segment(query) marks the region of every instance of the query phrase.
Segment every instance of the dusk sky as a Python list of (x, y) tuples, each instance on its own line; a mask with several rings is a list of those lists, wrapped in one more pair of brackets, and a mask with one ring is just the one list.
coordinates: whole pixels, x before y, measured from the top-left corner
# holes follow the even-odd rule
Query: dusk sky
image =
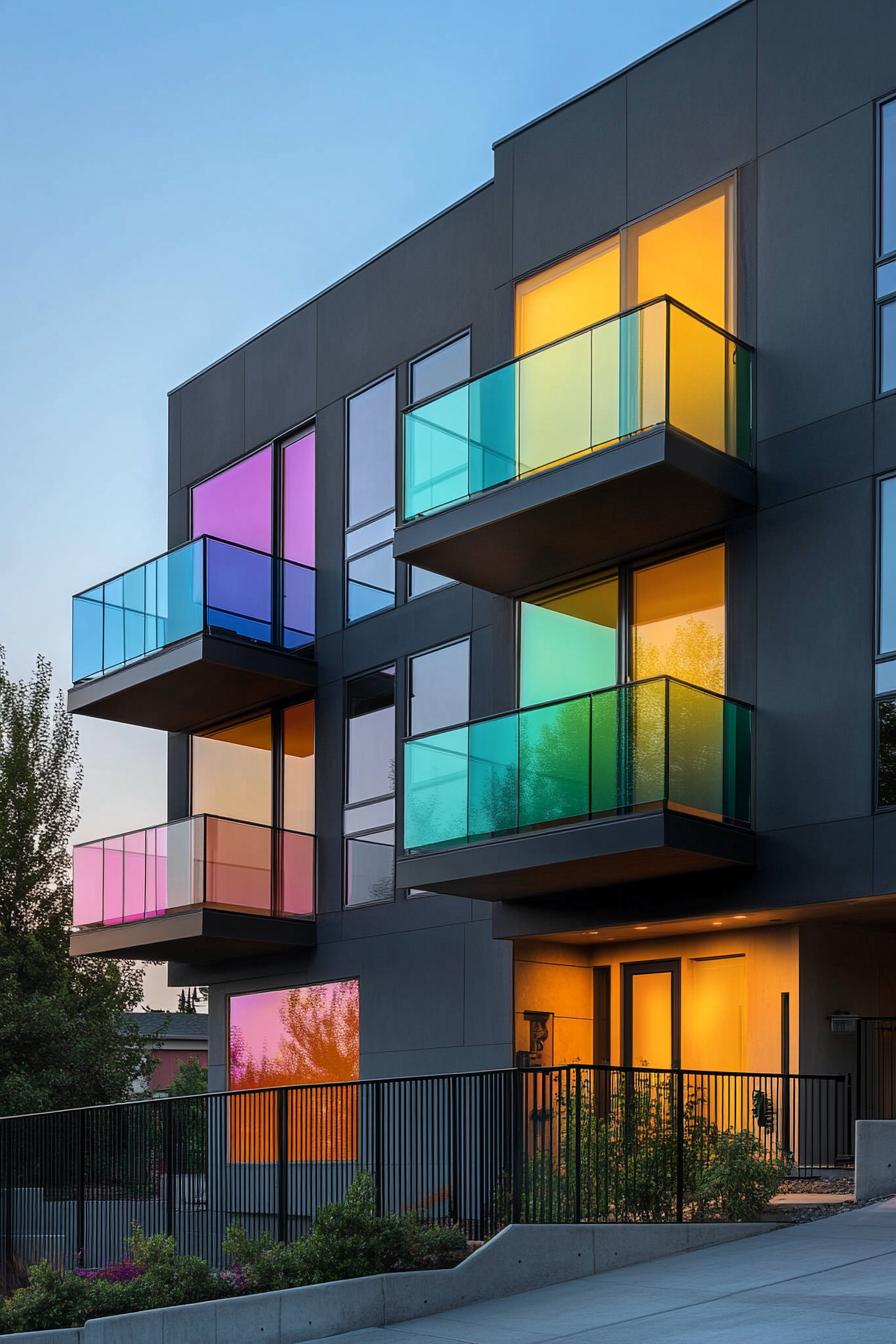
[[(4, 472), (0, 501), (0, 637), (14, 675), (25, 675), (38, 651), (50, 656), (59, 686), (70, 681), (70, 595), (165, 549), (167, 391), (492, 176), (491, 142), (727, 6), (707, 0), (642, 0), (634, 7), (603, 0), (456, 0), (451, 6), (295, 0), (0, 0), (0, 181), (0, 408)], [(81, 839), (157, 823), (165, 816), (164, 735), (82, 719), (79, 726), (85, 771)]]

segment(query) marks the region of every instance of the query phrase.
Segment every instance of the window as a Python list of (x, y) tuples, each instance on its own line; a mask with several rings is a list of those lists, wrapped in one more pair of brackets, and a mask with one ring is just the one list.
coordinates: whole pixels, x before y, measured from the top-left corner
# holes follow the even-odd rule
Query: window
[[(878, 519), (878, 628), (877, 644), (878, 660), (875, 667), (875, 690), (878, 697), (896, 694), (896, 476), (881, 480)], [(877, 784), (877, 806), (882, 807), (896, 806), (896, 698), (880, 699), (876, 703), (878, 779)]]
[(725, 548), (720, 545), (635, 571), (633, 579), (632, 646), (632, 680), (639, 681), (661, 675), (671, 676), (688, 683), (721, 693), (725, 691)]
[(221, 729), (192, 736), (192, 811), (193, 815), (206, 814), (270, 826), (272, 822), (272, 723), (270, 714)]
[(345, 856), (345, 904), (350, 907), (394, 898), (395, 686), (395, 667), (391, 666), (355, 679), (348, 683), (346, 737), (346, 804), (344, 812)]
[(206, 535), (271, 554), (272, 548), (272, 480), (273, 447), (269, 445), (192, 488), (192, 537)]
[(666, 294), (721, 327), (731, 330), (734, 324), (734, 183), (730, 179), (627, 227), (617, 234), (518, 283), (515, 292), (515, 352), (518, 356)]
[[(412, 362), (410, 366), (410, 401), (414, 403), (435, 395), (470, 378), (471, 369), (469, 332)], [(408, 569), (407, 594), (410, 600), (455, 582), (442, 576), (411, 565)]]
[(520, 706), (533, 705), (613, 685), (618, 682), (618, 626), (619, 584), (616, 574), (608, 577), (531, 599), (520, 606)]
[[(346, 980), (230, 996), (228, 1002), (228, 1088), (235, 1092), (271, 1087), (355, 1082), (360, 1076), (360, 997), (358, 980)], [(287, 1156), (294, 1161), (351, 1161), (357, 1157), (358, 1110), (356, 1089), (348, 1087), (316, 1090), (303, 1095), (300, 1115), (294, 1099), (287, 1108)], [(271, 1162), (279, 1155), (276, 1094), (255, 1093), (243, 1099), (233, 1097), (228, 1110), (228, 1140), (232, 1162)], [(306, 1123), (311, 1110), (316, 1123)]]
[(395, 524), (396, 384), (395, 374), (391, 375), (347, 400), (347, 525), (345, 538), (347, 619), (351, 622), (395, 605), (395, 570), (392, 552), (392, 541)]
[(311, 430), (285, 443), (282, 448), (282, 493), (281, 554), (285, 560), (314, 568), (315, 562), (315, 431)]
[(885, 699), (877, 701), (878, 733), (878, 771), (877, 806), (882, 807), (896, 806), (896, 699)]
[(289, 707), (283, 711), (282, 722), (283, 756), (283, 809), (282, 826), (289, 830), (314, 834), (315, 818), (314, 701), (307, 701)]
[(721, 544), (654, 564), (628, 568), (531, 598), (520, 605), (519, 701), (522, 708), (609, 687), (624, 681), (641, 681), (660, 676), (671, 676), (692, 685), (725, 693), (725, 547)]
[(409, 732), (411, 736), (435, 731), (442, 728), (467, 722), (469, 718), (469, 640), (465, 639), (432, 651), (409, 658)]
[(879, 181), (878, 262), (875, 281), (878, 341), (878, 391), (882, 394), (896, 390), (896, 99), (891, 99), (880, 107), (879, 138)]

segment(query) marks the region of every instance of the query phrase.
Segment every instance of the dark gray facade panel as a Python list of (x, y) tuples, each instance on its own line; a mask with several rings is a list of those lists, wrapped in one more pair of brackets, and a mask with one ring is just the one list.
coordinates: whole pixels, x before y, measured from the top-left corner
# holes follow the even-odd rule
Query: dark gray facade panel
[(628, 96), (627, 215), (630, 219), (653, 210), (721, 176), (755, 156), (755, 4), (739, 8), (636, 66), (627, 75)]
[(759, 160), (759, 243), (757, 357), (758, 437), (763, 440), (867, 402), (872, 394), (872, 274), (871, 255), (874, 191), (874, 130), (870, 106), (812, 132)]
[(756, 565), (756, 522), (754, 516), (734, 522), (725, 533), (727, 576), (726, 615), (726, 691), (729, 696), (755, 707), (757, 703), (756, 674), (757, 620)]
[(759, 908), (806, 906), (834, 901), (859, 899), (870, 894), (872, 879), (872, 817), (867, 816), (804, 827), (796, 826), (758, 836), (757, 865), (754, 885), (760, 897)]
[(502, 158), (496, 161), (496, 182), (500, 164), (504, 171), (509, 150), (512, 154), (513, 207), (513, 270), (517, 277), (617, 230), (626, 218), (626, 80), (621, 77), (538, 123), (503, 147)]
[(887, 0), (758, 0), (758, 103), (759, 153), (764, 153), (896, 88), (896, 6)]
[(494, 942), (492, 937), (491, 922), (479, 921), (468, 923), (465, 929), (464, 957), (464, 1039), (467, 1046), (507, 1045), (513, 1039), (513, 958), (511, 945)]
[(168, 500), (168, 545), (169, 549), (179, 545), (189, 540), (191, 536), (191, 493), (188, 487), (170, 493)]
[(243, 454), (246, 448), (244, 430), (245, 401), (244, 372), (245, 363), (243, 350), (238, 350), (171, 395), (179, 402), (181, 421), (181, 485), (190, 485)]
[(489, 185), (318, 299), (318, 405), (324, 405), (359, 388), (469, 326), (490, 329), (495, 251), (501, 242), (494, 235), (493, 188)]
[(333, 635), (341, 644), (344, 610), (345, 440), (345, 416), (343, 403), (340, 399), (319, 410), (316, 417), (316, 570), (317, 630), (319, 642)]
[(874, 469), (876, 473), (896, 470), (896, 393), (879, 399), (874, 406)]
[(280, 436), (312, 417), (316, 408), (316, 306), (310, 304), (262, 334), (245, 347), (245, 450)]
[(874, 417), (873, 406), (869, 403), (759, 443), (757, 450), (759, 501), (761, 508), (772, 507), (798, 497), (844, 484), (872, 474), (874, 470)]
[(181, 408), (180, 399), (175, 395), (171, 395), (168, 401), (168, 488), (169, 494), (173, 494), (181, 485), (181, 463), (180, 459), (181, 447), (180, 437), (181, 429)]
[(758, 521), (758, 609), (759, 613), (756, 742), (758, 824), (760, 831), (869, 814), (871, 803), (870, 665), (873, 633), (873, 490), (869, 479), (808, 496), (760, 513)]
[(874, 865), (873, 884), (874, 895), (883, 895), (896, 894), (896, 811), (886, 811), (876, 815), (873, 820)]

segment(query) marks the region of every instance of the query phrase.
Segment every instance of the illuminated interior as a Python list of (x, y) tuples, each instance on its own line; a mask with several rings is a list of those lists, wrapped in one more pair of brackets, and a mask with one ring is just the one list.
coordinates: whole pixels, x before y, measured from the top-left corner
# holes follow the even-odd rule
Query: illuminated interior
[(306, 701), (288, 708), (283, 713), (283, 828), (313, 834), (315, 827), (314, 701)]
[(632, 1066), (667, 1070), (675, 1064), (673, 1056), (673, 976), (670, 970), (632, 972), (630, 979), (630, 1001), (628, 1007), (631, 1025), (631, 1053), (628, 1061)]
[(591, 326), (620, 311), (620, 245), (618, 237), (614, 237), (542, 271), (517, 285), (515, 293), (515, 355), (519, 356), (571, 333)]
[(684, 1067), (726, 1071), (742, 1071), (745, 1067), (746, 973), (746, 958), (742, 953), (719, 957), (692, 957), (687, 963), (686, 972), (690, 977), (690, 1030), (683, 1040)]
[(635, 682), (664, 674), (722, 694), (725, 690), (725, 547), (718, 545), (651, 566), (636, 570), (633, 577), (632, 658), (632, 678)]
[[(229, 1000), (228, 1087), (234, 1093), (260, 1088), (356, 1082), (360, 1072), (360, 1013), (358, 980), (347, 980), (231, 996)], [(294, 1160), (353, 1160), (357, 1153), (357, 1096), (354, 1088), (324, 1088), (288, 1094), (289, 1159)], [(229, 1114), (231, 1158), (236, 1161), (271, 1161), (277, 1154), (275, 1096), (252, 1094), (232, 1100)]]
[(205, 813), (270, 826), (272, 822), (272, 731), (270, 714), (207, 733), (193, 734), (192, 739), (192, 811), (194, 815)]
[(618, 579), (613, 575), (564, 591), (530, 599), (520, 605), (520, 706), (528, 706), (617, 684)]

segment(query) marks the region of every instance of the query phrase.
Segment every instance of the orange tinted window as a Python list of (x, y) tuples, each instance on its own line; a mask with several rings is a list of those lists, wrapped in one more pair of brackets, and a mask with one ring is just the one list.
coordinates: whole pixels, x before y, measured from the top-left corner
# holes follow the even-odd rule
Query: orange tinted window
[(672, 676), (688, 683), (722, 693), (725, 689), (725, 549), (720, 545), (635, 571), (633, 582), (634, 602), (632, 640), (633, 679), (639, 681), (661, 675)]
[(192, 811), (194, 815), (205, 813), (271, 826), (272, 791), (271, 768), (272, 733), (270, 715), (264, 716), (209, 733), (192, 735)]
[(521, 282), (516, 286), (515, 353), (519, 355), (599, 322), (620, 310), (620, 258), (619, 240), (616, 236), (559, 263)]

